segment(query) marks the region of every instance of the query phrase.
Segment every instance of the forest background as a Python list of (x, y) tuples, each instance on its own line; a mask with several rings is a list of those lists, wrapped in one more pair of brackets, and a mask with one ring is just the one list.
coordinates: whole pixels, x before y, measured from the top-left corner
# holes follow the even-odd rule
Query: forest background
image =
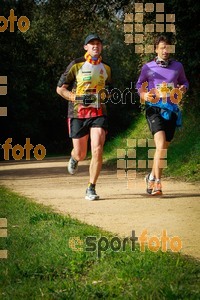
[[(131, 90), (133, 94), (129, 93), (124, 102), (113, 99), (107, 104), (110, 128), (107, 141), (111, 141), (131, 127), (138, 118), (143, 113), (139, 98), (135, 89), (135, 85), (142, 66), (146, 62), (155, 57), (155, 54), (135, 53), (135, 43), (125, 43), (124, 21), (126, 13), (134, 13), (135, 1), (123, 0), (102, 1), (80, 0), (75, 1), (69, 0), (38, 0), (34, 1), (28, 0), (0, 0), (0, 15), (8, 18), (11, 9), (14, 9), (16, 17), (25, 16), (30, 20), (30, 28), (25, 32), (20, 32), (15, 21), (15, 31), (10, 33), (9, 28), (5, 31), (0, 33), (0, 76), (7, 76), (7, 87), (8, 91), (6, 96), (1, 96), (1, 107), (7, 107), (7, 117), (0, 117), (0, 144), (3, 144), (8, 137), (12, 137), (12, 145), (24, 145), (28, 137), (34, 146), (38, 144), (44, 145), (47, 151), (47, 155), (57, 155), (69, 153), (71, 148), (70, 140), (68, 134), (66, 119), (67, 115), (67, 102), (56, 94), (56, 86), (60, 76), (71, 61), (75, 58), (82, 56), (84, 52), (83, 45), (85, 37), (91, 32), (96, 32), (102, 37), (104, 46), (103, 59), (112, 67), (113, 87), (122, 91)], [(190, 135), (194, 137), (187, 151), (188, 157), (200, 151), (199, 131), (199, 113), (200, 109), (199, 92), (200, 70), (199, 66), (200, 56), (199, 48), (200, 32), (199, 20), (200, 2), (188, 0), (164, 0), (165, 14), (175, 14), (175, 21), (176, 33), (171, 34), (174, 39), (176, 47), (175, 58), (183, 63), (190, 84), (190, 88), (184, 99), (182, 107)], [(144, 24), (156, 24), (155, 11), (151, 13), (144, 13)], [(145, 37), (144, 43), (152, 43), (157, 33), (147, 33)], [(187, 139), (188, 133), (186, 129), (182, 139)], [(136, 1), (145, 5), (149, 1)], [(0, 158), (3, 159), (3, 151), (0, 151)], [(154, 5), (159, 2), (151, 0)]]

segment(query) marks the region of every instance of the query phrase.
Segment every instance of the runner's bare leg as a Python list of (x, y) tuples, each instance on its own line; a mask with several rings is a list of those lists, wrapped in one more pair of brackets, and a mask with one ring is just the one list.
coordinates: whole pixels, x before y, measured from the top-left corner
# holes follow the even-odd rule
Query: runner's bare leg
[(169, 146), (170, 142), (167, 142), (166, 139), (165, 133), (164, 131), (160, 131), (154, 134), (154, 139), (156, 147), (156, 153), (155, 151), (153, 166), (152, 171), (152, 175), (157, 179), (161, 179), (162, 173), (162, 161), (166, 154), (166, 152)]
[(90, 129), (91, 147), (92, 156), (91, 160), (89, 172), (90, 172), (90, 183), (95, 184), (96, 184), (96, 182), (100, 173), (102, 167), (103, 155), (103, 147), (105, 142), (105, 138), (106, 134), (104, 129), (102, 128), (93, 127)]
[(87, 154), (87, 146), (88, 142), (89, 134), (77, 139), (72, 139), (73, 144), (73, 148), (71, 154), (74, 159), (78, 161), (80, 161), (84, 160)]

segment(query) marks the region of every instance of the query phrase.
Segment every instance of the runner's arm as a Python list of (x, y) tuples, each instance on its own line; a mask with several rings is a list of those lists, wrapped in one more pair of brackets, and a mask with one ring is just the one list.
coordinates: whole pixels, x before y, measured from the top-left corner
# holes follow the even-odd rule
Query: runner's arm
[(72, 92), (71, 91), (71, 87), (75, 81), (76, 79), (76, 66), (75, 61), (72, 61), (67, 67), (65, 71), (61, 76), (57, 84), (56, 92), (62, 97), (66, 100), (74, 102), (75, 100), (76, 94)]
[(56, 92), (62, 97), (66, 100), (74, 102), (76, 97), (76, 94), (72, 92), (67, 89), (69, 85), (64, 84), (61, 86), (57, 86)]
[(145, 63), (143, 66), (137, 82), (136, 84), (136, 88), (138, 91), (138, 93), (140, 97), (140, 101), (142, 101), (141, 103), (143, 103), (143, 101), (146, 101), (148, 100), (149, 93), (148, 90), (148, 78), (147, 73), (148, 75), (148, 69)]
[(189, 83), (186, 77), (184, 69), (182, 64), (181, 63), (181, 67), (178, 79), (178, 82), (177, 86), (181, 92), (186, 93), (189, 87)]

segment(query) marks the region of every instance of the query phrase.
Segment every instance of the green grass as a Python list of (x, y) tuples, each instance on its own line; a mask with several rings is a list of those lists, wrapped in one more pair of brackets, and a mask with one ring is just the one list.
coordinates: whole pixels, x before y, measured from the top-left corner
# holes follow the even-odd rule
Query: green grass
[[(96, 236), (98, 241), (101, 236), (106, 236), (109, 242), (114, 235), (103, 231), (98, 228), (87, 225), (67, 216), (62, 216), (41, 205), (35, 204), (30, 200), (11, 192), (4, 188), (0, 188), (0, 218), (7, 218), (8, 224), (8, 238), (0, 238), (0, 249), (8, 249), (8, 259), (0, 259), (0, 299), (20, 300), (25, 299), (84, 299), (154, 299), (192, 299), (196, 300), (200, 298), (199, 262), (191, 258), (178, 254), (146, 251), (140, 252), (138, 245), (134, 252), (129, 245), (123, 251), (114, 252), (110, 248), (106, 251), (102, 251), (101, 256), (97, 257), (97, 251), (90, 252), (86, 251), (85, 240), (87, 236)], [(79, 237), (83, 243), (82, 247), (83, 251), (73, 251), (69, 246), (69, 239), (73, 237)]]
[[(168, 167), (162, 173), (166, 176), (175, 177), (182, 180), (187, 181), (200, 181), (200, 124), (197, 118), (189, 111), (183, 111), (183, 126), (181, 130), (177, 129), (173, 140), (168, 150), (167, 155), (167, 163)], [(105, 146), (104, 158), (108, 166), (115, 166), (116, 169), (117, 161), (117, 149), (127, 148), (127, 139), (152, 139), (152, 136), (150, 132), (144, 115), (142, 114), (135, 120), (133, 120), (132, 126), (127, 130), (120, 135), (106, 143)], [(144, 159), (146, 158), (138, 153), (138, 147), (137, 149), (137, 158)]]
[(188, 181), (200, 181), (200, 125), (192, 114), (186, 111), (183, 116), (184, 124), (183, 128), (179, 131), (176, 132), (175, 138), (169, 150), (169, 165), (166, 170), (166, 174), (171, 174), (178, 178), (183, 178)]

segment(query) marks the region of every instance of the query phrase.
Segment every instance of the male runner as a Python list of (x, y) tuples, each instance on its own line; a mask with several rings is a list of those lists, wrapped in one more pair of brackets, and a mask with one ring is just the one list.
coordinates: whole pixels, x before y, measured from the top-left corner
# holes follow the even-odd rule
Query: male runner
[(145, 178), (147, 185), (147, 193), (151, 195), (161, 195), (162, 193), (161, 178), (163, 165), (162, 164), (162, 159), (166, 156), (166, 152), (171, 141), (174, 135), (176, 126), (180, 126), (180, 121), (181, 113), (178, 106), (183, 94), (187, 91), (189, 84), (185, 74), (184, 69), (181, 63), (169, 58), (170, 54), (170, 46), (171, 44), (167, 37), (161, 36), (156, 39), (155, 45), (157, 56), (153, 61), (147, 63), (143, 66), (136, 86), (140, 94), (141, 102), (145, 103), (146, 117), (150, 130), (153, 134), (156, 148), (152, 170)]
[(102, 157), (104, 144), (108, 125), (106, 113), (106, 107), (103, 102), (105, 97), (101, 97), (102, 95), (101, 91), (111, 84), (111, 70), (109, 66), (102, 61), (101, 53), (103, 48), (102, 41), (96, 33), (90, 34), (85, 38), (84, 48), (86, 52), (84, 56), (73, 61), (67, 66), (66, 70), (61, 76), (57, 86), (57, 93), (65, 99), (69, 101), (68, 110), (68, 121), (69, 135), (72, 139), (73, 147), (68, 165), (68, 172), (72, 175), (76, 173), (78, 168), (78, 162), (85, 159), (87, 152), (87, 147), (89, 135), (91, 142), (91, 150), (92, 156), (89, 169), (89, 183), (86, 192), (85, 200), (96, 200), (100, 198), (96, 193), (95, 187), (102, 165)]

